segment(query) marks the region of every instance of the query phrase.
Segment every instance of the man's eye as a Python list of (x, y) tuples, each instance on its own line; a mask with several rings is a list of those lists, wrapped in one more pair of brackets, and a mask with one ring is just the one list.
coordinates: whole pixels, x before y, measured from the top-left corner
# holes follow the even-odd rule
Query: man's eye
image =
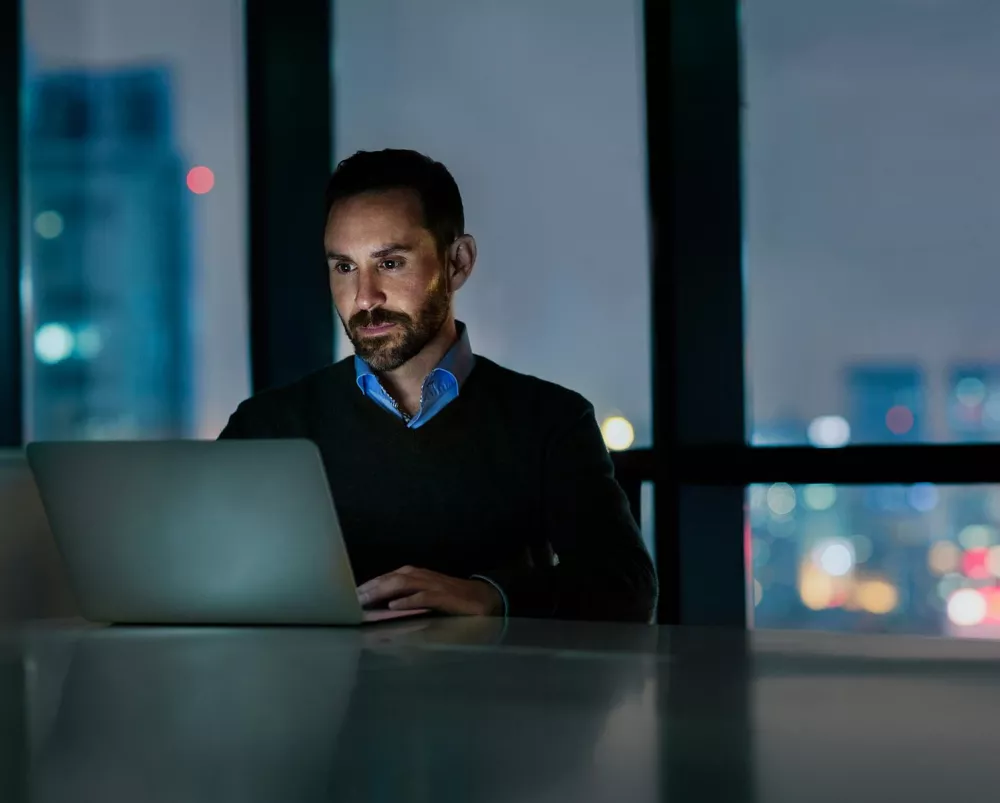
[(396, 259), (384, 259), (380, 264), (382, 268), (389, 270), (393, 270), (398, 269), (401, 265), (401, 261)]
[(349, 263), (339, 262), (334, 265), (334, 270), (338, 273), (348, 273), (352, 271), (354, 267)]

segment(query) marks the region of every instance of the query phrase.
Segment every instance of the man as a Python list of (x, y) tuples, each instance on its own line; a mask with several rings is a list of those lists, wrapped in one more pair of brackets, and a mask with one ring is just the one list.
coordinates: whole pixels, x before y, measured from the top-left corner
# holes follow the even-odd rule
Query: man
[(471, 351), (469, 331), (453, 315), (453, 297), (474, 271), (477, 243), (465, 230), (462, 200), (455, 181), (443, 165), (413, 151), (359, 152), (340, 164), (327, 184), (325, 244), (333, 302), (357, 354), (283, 388), (263, 392), (239, 406), (220, 438), (308, 438), (319, 446), (359, 586), (359, 598), (365, 607), (429, 608), (442, 613), (650, 621), (657, 591), (655, 575), (602, 440), (592, 406), (579, 394), (542, 380), (510, 371)]

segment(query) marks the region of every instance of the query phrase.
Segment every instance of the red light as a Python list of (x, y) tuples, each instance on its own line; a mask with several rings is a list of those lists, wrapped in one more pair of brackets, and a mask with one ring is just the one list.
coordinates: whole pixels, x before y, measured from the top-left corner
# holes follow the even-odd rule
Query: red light
[(972, 579), (985, 579), (992, 576), (987, 566), (988, 548), (975, 548), (965, 552), (962, 559), (962, 569), (964, 574)]
[(200, 194), (207, 194), (214, 186), (215, 180), (214, 173), (208, 167), (198, 166), (191, 169), (187, 175), (187, 186), (193, 193)]
[(887, 413), (885, 419), (887, 428), (895, 435), (902, 435), (907, 433), (914, 427), (914, 415), (908, 407), (901, 405), (893, 406)]

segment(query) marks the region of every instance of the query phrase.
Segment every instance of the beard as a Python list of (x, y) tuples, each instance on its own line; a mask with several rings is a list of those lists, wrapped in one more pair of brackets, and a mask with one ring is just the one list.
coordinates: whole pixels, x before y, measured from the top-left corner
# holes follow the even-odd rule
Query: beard
[[(387, 372), (397, 369), (419, 354), (440, 331), (448, 319), (450, 312), (450, 299), (445, 282), (438, 280), (434, 284), (415, 317), (396, 311), (381, 308), (358, 312), (347, 321), (340, 317), (346, 333), (354, 346), (356, 355), (365, 361), (375, 372)], [(399, 328), (384, 335), (364, 336), (357, 331), (362, 327), (386, 325), (395, 323)]]

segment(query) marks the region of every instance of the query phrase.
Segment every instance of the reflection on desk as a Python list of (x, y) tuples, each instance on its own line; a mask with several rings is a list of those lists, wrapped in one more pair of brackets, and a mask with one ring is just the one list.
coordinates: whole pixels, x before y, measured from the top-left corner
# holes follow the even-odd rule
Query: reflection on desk
[[(402, 800), (469, 801), (617, 799), (620, 791), (637, 801), (656, 799), (655, 717), (652, 697), (655, 659), (575, 659), (531, 647), (531, 638), (505, 652), (502, 646), (510, 626), (499, 620), (468, 618), (401, 622), (368, 629), (151, 629), (113, 628), (38, 634), (30, 641), (39, 657), (56, 641), (67, 648), (65, 678), (43, 677), (39, 658), (33, 659), (38, 698), (59, 699), (34, 748), (29, 783), (36, 801), (343, 801)], [(656, 630), (640, 627), (633, 633), (647, 648), (655, 644)], [(57, 695), (37, 687), (49, 680), (61, 686)], [(609, 743), (608, 727), (625, 715)], [(645, 716), (645, 729), (633, 727)]]
[(780, 803), (905, 800), (909, 803), (988, 799), (1000, 785), (995, 745), (1000, 744), (1000, 644), (932, 639), (655, 628), (632, 625), (474, 619), (425, 619), (362, 629), (189, 629), (33, 627), (0, 639), (0, 800), (54, 801), (433, 801), (551, 803), (558, 801), (742, 801)]

